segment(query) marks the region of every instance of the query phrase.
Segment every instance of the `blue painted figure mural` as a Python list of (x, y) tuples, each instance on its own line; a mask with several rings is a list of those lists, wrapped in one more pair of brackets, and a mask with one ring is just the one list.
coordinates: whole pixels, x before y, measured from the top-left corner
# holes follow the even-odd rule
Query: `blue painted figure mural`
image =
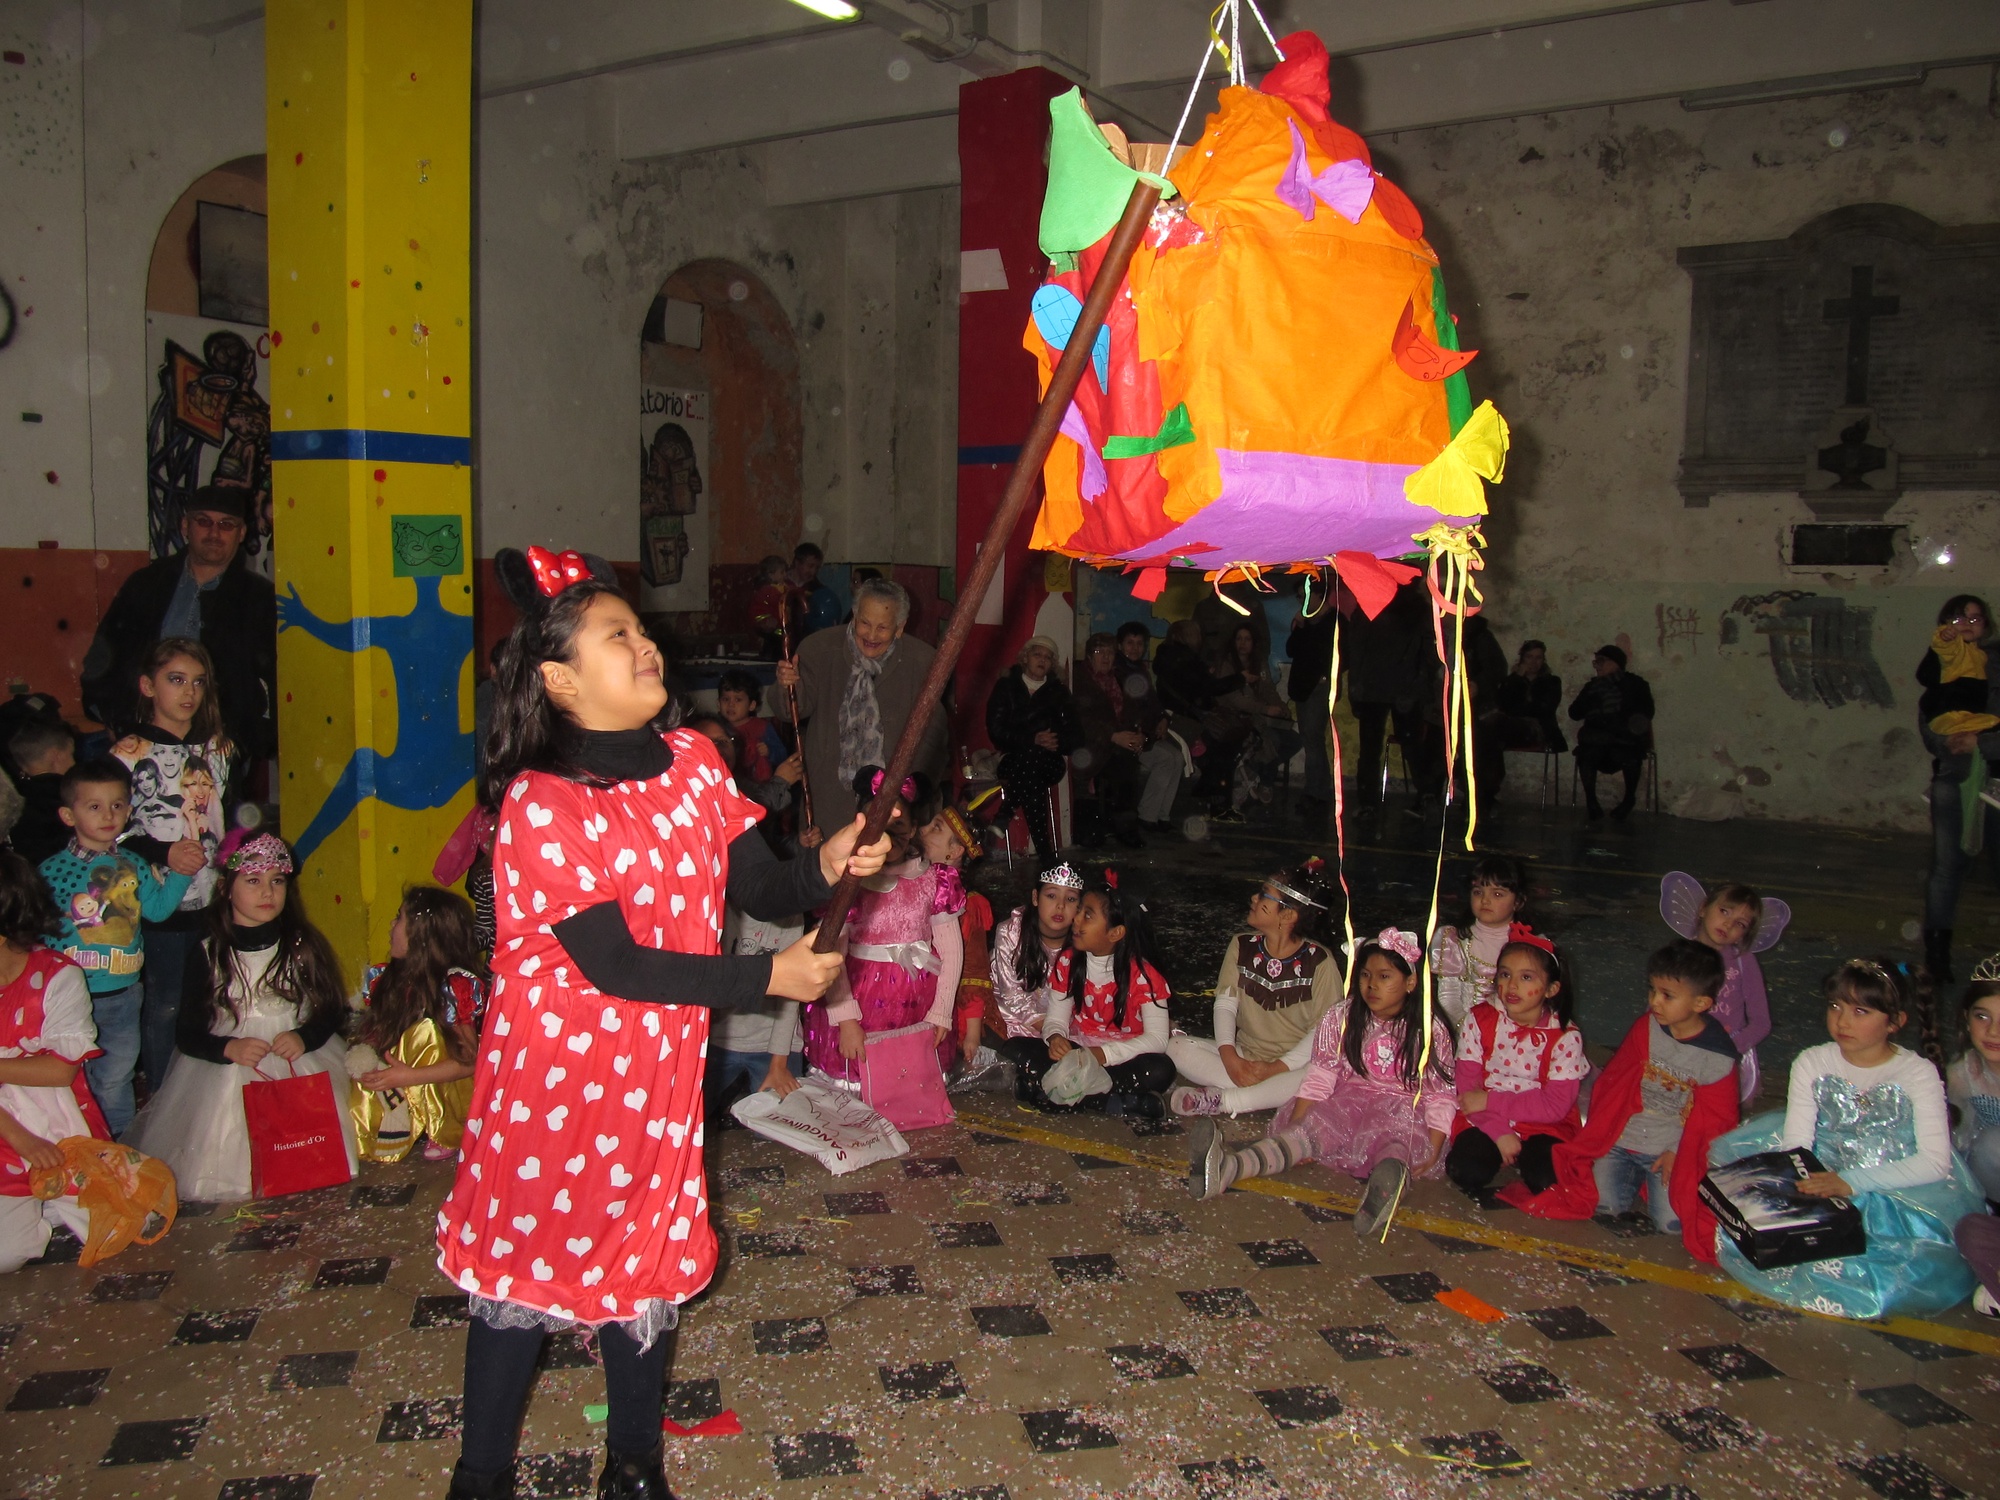
[(473, 762), (473, 734), (459, 731), (459, 690), (464, 664), (471, 652), (472, 619), (443, 608), (438, 576), (415, 577), (416, 605), (407, 615), (363, 617), (339, 624), (319, 617), (302, 600), (294, 583), (277, 601), (279, 631), (296, 628), (338, 651), (359, 652), (378, 646), (388, 654), (396, 677), (397, 727), (394, 749), (384, 756), (365, 746), (357, 749), (295, 845), (302, 862), (368, 797), (411, 812), (444, 807), (470, 781)]

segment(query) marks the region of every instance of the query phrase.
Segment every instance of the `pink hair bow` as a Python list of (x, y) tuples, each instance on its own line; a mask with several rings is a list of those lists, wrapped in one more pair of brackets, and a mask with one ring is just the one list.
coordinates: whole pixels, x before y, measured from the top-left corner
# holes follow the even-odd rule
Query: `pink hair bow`
[(1419, 965), (1422, 951), (1415, 933), (1387, 926), (1378, 934), (1374, 941), (1379, 948), (1396, 954), (1413, 969)]
[[(913, 806), (918, 800), (918, 791), (913, 777), (906, 777), (900, 787), (899, 794), (902, 801)], [(880, 795), (886, 775), (886, 770), (877, 770), (870, 779), (870, 796)]]

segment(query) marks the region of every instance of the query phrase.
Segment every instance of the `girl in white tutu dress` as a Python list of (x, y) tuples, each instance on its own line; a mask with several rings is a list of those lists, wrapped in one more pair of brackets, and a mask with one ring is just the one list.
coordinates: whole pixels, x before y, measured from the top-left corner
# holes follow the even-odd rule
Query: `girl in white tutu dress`
[[(266, 833), (222, 849), (219, 898), (210, 909), (208, 934), (189, 959), (177, 1027), (178, 1062), (125, 1138), (127, 1143), (166, 1162), (174, 1171), (182, 1201), (230, 1201), (252, 1195), (250, 1147), (242, 1100), (243, 1084), (258, 1079), (328, 1072), (337, 1104), (348, 1099), (348, 1080), (339, 1032), (347, 1011), (338, 963), (327, 940), (309, 923), (291, 886), (294, 862), (284, 842)], [(350, 1172), (356, 1167), (356, 1148), (349, 1111), (339, 1108)]]

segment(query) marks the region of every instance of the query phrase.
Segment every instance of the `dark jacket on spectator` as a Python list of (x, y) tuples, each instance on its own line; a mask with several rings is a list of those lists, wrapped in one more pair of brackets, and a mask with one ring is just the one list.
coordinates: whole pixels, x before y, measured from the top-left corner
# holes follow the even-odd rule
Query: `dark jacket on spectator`
[(1563, 685), (1560, 677), (1545, 670), (1533, 679), (1511, 672), (1500, 685), (1498, 699), (1499, 710), (1508, 717), (1534, 723), (1540, 731), (1544, 748), (1560, 753), (1568, 750), (1567, 740), (1559, 725), (1557, 715), (1562, 705)]
[(1295, 704), (1325, 698), (1338, 612), (1329, 602), (1311, 619), (1302, 618), (1294, 624), (1288, 639), (1288, 653), (1290, 660), (1288, 695)]
[(1212, 702), (1212, 684), (1209, 671), (1194, 648), (1169, 638), (1156, 651), (1153, 663), (1153, 673), (1161, 704), (1169, 712), (1198, 719)]
[(1342, 661), (1348, 677), (1348, 695), (1353, 702), (1392, 704), (1408, 712), (1423, 697), (1436, 654), (1424, 582), (1414, 581), (1402, 587), (1381, 614), (1371, 621), (1358, 610), (1342, 624)]
[(23, 778), (17, 783), (25, 806), (10, 833), (9, 840), (14, 850), (38, 869), (42, 861), (66, 846), (72, 831), (60, 818), (60, 773), (47, 773)]
[(1647, 680), (1627, 671), (1619, 671), (1590, 678), (1580, 689), (1569, 710), (1569, 717), (1579, 723), (1578, 744), (1640, 750), (1651, 744), (1651, 721), (1656, 713)]
[[(215, 662), (216, 680), (213, 686), (225, 728), (240, 754), (253, 761), (275, 751), (276, 609), (272, 584), (248, 568), (241, 552), (211, 589), (200, 592), (201, 640)], [(185, 569), (185, 554), (175, 553), (145, 565), (124, 582), (104, 614), (83, 665), (83, 700), (86, 712), (108, 726), (124, 726), (135, 720), (138, 694), (137, 679), (146, 653), (160, 638), (161, 625)]]
[(996, 682), (986, 705), (986, 728), (993, 745), (1005, 754), (1036, 748), (1034, 736), (1044, 731), (1054, 731), (1058, 741), (1057, 753), (1067, 757), (1085, 743), (1085, 735), (1070, 690), (1053, 675), (1031, 694), (1025, 685), (1023, 668), (1017, 664)]

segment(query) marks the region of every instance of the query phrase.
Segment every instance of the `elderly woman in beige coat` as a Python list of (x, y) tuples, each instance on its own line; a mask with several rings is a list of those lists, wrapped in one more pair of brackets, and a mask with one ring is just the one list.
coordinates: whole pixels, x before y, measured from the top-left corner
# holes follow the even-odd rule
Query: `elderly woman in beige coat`
[[(844, 628), (819, 631), (801, 642), (794, 662), (777, 663), (778, 684), (795, 686), (804, 760), (810, 782), (816, 823), (823, 834), (837, 831), (851, 822), (857, 809), (852, 783), (855, 772), (865, 765), (885, 765), (916, 704), (919, 690), (936, 652), (930, 645), (904, 635), (911, 604), (906, 590), (891, 580), (876, 578), (863, 581), (855, 592), (853, 622)], [(939, 706), (929, 712), (913, 768), (938, 783), (946, 766), (945, 715)]]

